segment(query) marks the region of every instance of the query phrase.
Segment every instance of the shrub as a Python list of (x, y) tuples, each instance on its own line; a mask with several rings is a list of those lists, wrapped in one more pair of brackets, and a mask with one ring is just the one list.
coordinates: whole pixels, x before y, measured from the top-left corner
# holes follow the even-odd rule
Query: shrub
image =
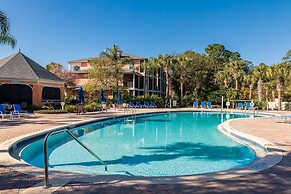
[(65, 105), (64, 110), (68, 112), (75, 112), (75, 106), (73, 105)]
[(84, 105), (84, 108), (85, 112), (90, 112), (95, 111), (98, 107), (102, 107), (100, 106), (102, 105), (96, 102), (91, 102), (91, 103)]
[(285, 104), (285, 109), (286, 111), (290, 111), (291, 103), (291, 102), (289, 102)]
[(64, 110), (36, 110), (38, 111), (34, 111), (34, 113), (43, 114), (57, 114), (68, 113), (68, 111)]
[(43, 108), (41, 106), (31, 105), (29, 105), (27, 109), (28, 109), (28, 112), (33, 112), (37, 110), (41, 110)]

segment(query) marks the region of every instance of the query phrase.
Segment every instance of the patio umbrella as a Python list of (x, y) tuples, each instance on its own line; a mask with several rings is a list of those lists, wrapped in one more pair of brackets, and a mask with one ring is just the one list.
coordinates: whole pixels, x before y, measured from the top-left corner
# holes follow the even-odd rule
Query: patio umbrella
[(83, 103), (84, 101), (84, 94), (82, 86), (81, 86), (78, 91), (77, 101), (80, 103)]
[(119, 105), (122, 101), (122, 95), (120, 90), (118, 90), (117, 98), (117, 102)]
[(101, 103), (104, 103), (106, 101), (104, 91), (105, 90), (101, 89), (100, 94), (100, 99)]

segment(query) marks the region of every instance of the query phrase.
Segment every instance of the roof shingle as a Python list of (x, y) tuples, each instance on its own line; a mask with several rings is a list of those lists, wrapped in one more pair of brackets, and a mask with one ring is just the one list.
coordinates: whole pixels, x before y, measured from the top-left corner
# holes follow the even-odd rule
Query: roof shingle
[(42, 81), (52, 81), (57, 82), (64, 83), (64, 81), (52, 73), (50, 72), (40, 65), (20, 52), (17, 53), (0, 60), (0, 80), (1, 78), (8, 79), (25, 80)]

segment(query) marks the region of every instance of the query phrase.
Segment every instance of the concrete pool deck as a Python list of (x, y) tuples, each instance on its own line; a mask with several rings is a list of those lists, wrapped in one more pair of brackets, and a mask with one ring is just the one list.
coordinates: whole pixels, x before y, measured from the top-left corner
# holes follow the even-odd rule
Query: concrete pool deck
[[(217, 193), (235, 192), (240, 193), (245, 192), (252, 193), (259, 192), (266, 193), (270, 192), (286, 193), (290, 193), (291, 173), (291, 153), (291, 125), (284, 123), (278, 123), (281, 119), (258, 118), (252, 119), (235, 120), (230, 122), (231, 127), (243, 132), (268, 140), (284, 150), (284, 155), (283, 159), (278, 165), (263, 171), (250, 175), (223, 180), (200, 183), (195, 183), (195, 185), (173, 184), (141, 184), (127, 185), (119, 182), (102, 184), (92, 183), (83, 183), (76, 178), (57, 190), (56, 193), (64, 193), (74, 191), (74, 192), (109, 193), (117, 192), (120, 193), (174, 193), (180, 192), (191, 193), (195, 192), (200, 193), (206, 192)], [(10, 139), (24, 135), (29, 133), (41, 131), (45, 129), (74, 122), (96, 118), (100, 118), (110, 116), (122, 115), (122, 112), (110, 112), (104, 113), (78, 115), (74, 114), (58, 115), (44, 115), (38, 118), (33, 119), (9, 120), (0, 120), (0, 143)], [(0, 188), (0, 193), (14, 192), (15, 193), (23, 191), (37, 183), (42, 182), (42, 177), (36, 177), (20, 173), (4, 166), (0, 166), (0, 179), (1, 183)], [(165, 111), (168, 109), (152, 110), (144, 110), (137, 110), (146, 112), (153, 111)], [(194, 110), (192, 109), (177, 109), (180, 110)]]

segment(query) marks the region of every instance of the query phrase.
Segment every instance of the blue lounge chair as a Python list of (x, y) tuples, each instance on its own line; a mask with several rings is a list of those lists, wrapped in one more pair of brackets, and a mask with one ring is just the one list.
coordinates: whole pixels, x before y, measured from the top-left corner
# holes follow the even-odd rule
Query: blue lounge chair
[(151, 108), (157, 108), (157, 107), (154, 101), (152, 101), (151, 104)]
[(251, 105), (250, 102), (247, 102), (245, 108), (246, 110), (250, 110), (251, 109)]
[(207, 103), (207, 108), (212, 108), (212, 104), (209, 100)]
[(148, 101), (145, 101), (143, 107), (145, 108), (149, 108), (150, 107)]
[(201, 104), (201, 108), (206, 108), (205, 101), (202, 101)]
[(136, 106), (134, 107), (138, 108), (142, 108), (142, 106), (138, 100), (136, 103)]
[(6, 115), (7, 116), (9, 117), (11, 115), (7, 114), (7, 113), (4, 105), (2, 104), (0, 104), (0, 115), (3, 119)]
[(135, 108), (135, 106), (133, 102), (131, 101), (129, 105), (130, 108)]
[(236, 107), (236, 109), (243, 109), (243, 103), (239, 102)]
[(21, 108), (20, 104), (13, 104), (14, 110), (13, 114), (14, 113), (17, 114), (21, 114), (22, 113), (27, 114), (27, 111), (23, 111)]
[(195, 101), (193, 103), (193, 108), (198, 108), (198, 103), (199, 102)]

